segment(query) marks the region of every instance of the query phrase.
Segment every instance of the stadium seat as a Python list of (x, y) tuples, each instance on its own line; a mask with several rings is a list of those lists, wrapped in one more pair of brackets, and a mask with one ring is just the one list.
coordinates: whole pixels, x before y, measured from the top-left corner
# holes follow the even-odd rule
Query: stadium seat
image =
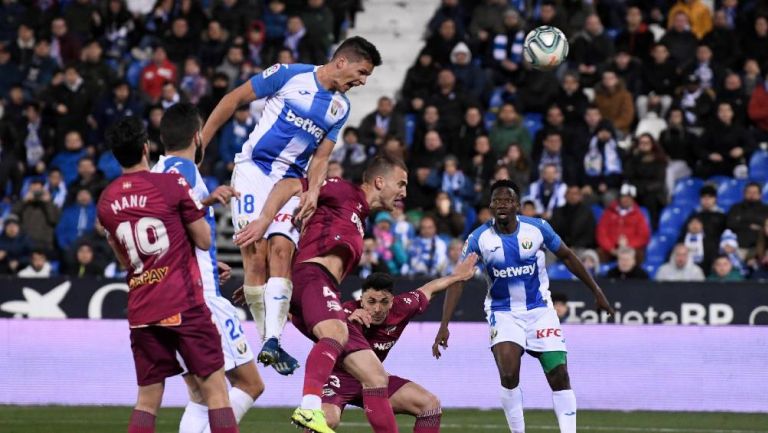
[(487, 111), (484, 116), (484, 125), (486, 129), (490, 131), (492, 128), (496, 120), (496, 116), (495, 112)]
[(687, 207), (675, 205), (669, 205), (664, 208), (661, 213), (659, 223), (659, 233), (662, 234), (674, 237), (678, 236), (682, 227), (692, 210), (692, 207)]
[(417, 121), (417, 116), (414, 114), (407, 114), (405, 117), (405, 137), (406, 147), (410, 149), (412, 146), (416, 127)]
[(603, 207), (598, 204), (594, 204), (590, 206), (595, 220), (597, 222), (599, 222), (604, 211)]
[(598, 272), (597, 276), (604, 276), (612, 269), (617, 266), (617, 262), (615, 261), (611, 261), (613, 262), (603, 263), (599, 266)]
[(768, 182), (768, 151), (761, 150), (754, 153), (750, 159), (749, 166), (749, 179), (759, 182)]
[(465, 218), (464, 232), (462, 234), (462, 239), (466, 239), (470, 234), (475, 223), (477, 219), (477, 213), (473, 207), (464, 205), (463, 214)]
[(646, 263), (642, 265), (642, 268), (646, 271), (649, 276), (650, 279), (654, 279), (660, 265)]
[(220, 186), (220, 183), (216, 177), (212, 176), (205, 176), (204, 178), (203, 176), (203, 181), (209, 192), (213, 192), (216, 188)]
[(763, 190), (763, 194), (762, 198), (764, 202), (768, 202), (768, 182), (767, 182), (764, 187)]
[(571, 280), (575, 277), (571, 273), (563, 263), (556, 263), (547, 267), (547, 273), (550, 280)]
[(676, 237), (669, 236), (664, 234), (659, 234), (651, 237), (651, 239), (646, 249), (645, 264), (648, 265), (660, 265), (667, 261), (668, 255), (674, 244)]
[(643, 206), (640, 206), (640, 209), (644, 216), (649, 228), (652, 227), (651, 219), (649, 209)]
[(528, 130), (531, 137), (534, 137), (539, 130), (543, 127), (543, 118), (542, 114), (538, 113), (524, 113), (524, 124)]
[(685, 205), (696, 206), (699, 201), (699, 192), (705, 182), (702, 179), (694, 177), (686, 177), (688, 178), (679, 179), (676, 183), (672, 193), (672, 203), (678, 205)]
[(714, 184), (717, 188), (721, 184), (731, 179), (731, 177), (718, 175), (719, 176), (713, 176), (707, 179), (706, 183)]
[(746, 187), (747, 180), (743, 179), (730, 179), (718, 185), (717, 194), (717, 203), (725, 212), (734, 204), (740, 202), (743, 198), (743, 192), (745, 185)]

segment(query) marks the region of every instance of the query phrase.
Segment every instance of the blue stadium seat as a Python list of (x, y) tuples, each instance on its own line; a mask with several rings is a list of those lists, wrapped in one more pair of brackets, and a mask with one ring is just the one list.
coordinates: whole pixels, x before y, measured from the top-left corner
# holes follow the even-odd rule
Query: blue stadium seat
[(601, 205), (597, 204), (593, 204), (592, 206), (591, 204), (591, 211), (592, 209), (593, 216), (596, 222), (599, 222), (604, 211), (603, 207)]
[(674, 244), (676, 237), (663, 234), (658, 234), (653, 236), (652, 236), (646, 250), (645, 264), (650, 265), (660, 265), (667, 261), (668, 255)]
[(755, 152), (750, 159), (749, 166), (749, 179), (759, 182), (768, 182), (768, 151), (760, 150)]
[(642, 267), (648, 274), (650, 279), (654, 279), (660, 265), (652, 264), (647, 264), (647, 263), (642, 265)]
[(50, 275), (52, 276), (56, 276), (59, 274), (60, 268), (60, 261), (56, 260), (52, 260), (50, 261), (51, 269)]
[(220, 183), (216, 177), (212, 176), (203, 176), (203, 181), (209, 192), (213, 192), (216, 188), (220, 186)]
[(762, 198), (764, 202), (768, 202), (768, 182), (767, 182), (764, 187), (763, 190), (763, 196)]
[(747, 180), (743, 179), (730, 179), (718, 185), (717, 194), (717, 203), (723, 210), (727, 212), (733, 204), (740, 202), (743, 198), (743, 192), (745, 185), (746, 187)]
[(649, 228), (651, 228), (652, 227), (650, 214), (649, 210), (645, 207), (644, 206), (640, 206), (640, 209), (644, 216)]
[(492, 128), (496, 120), (496, 114), (490, 110), (485, 113), (484, 118), (484, 125), (486, 129), (490, 131)]
[(464, 231), (462, 234), (462, 239), (466, 239), (470, 234), (475, 223), (477, 219), (477, 213), (473, 207), (464, 205), (463, 213), (465, 217), (465, 222)]
[(534, 137), (537, 132), (543, 127), (543, 115), (539, 113), (524, 113), (524, 124), (528, 130), (531, 137)]
[(705, 182), (702, 179), (694, 177), (686, 177), (688, 178), (679, 179), (676, 183), (672, 193), (672, 204), (682, 205), (686, 204), (695, 206), (699, 200), (699, 192)]
[(405, 117), (405, 135), (406, 147), (410, 149), (413, 143), (417, 120), (417, 116), (414, 114), (407, 114)]
[(605, 276), (609, 271), (617, 266), (617, 262), (615, 261), (611, 261), (613, 262), (603, 263), (599, 266), (598, 272), (597, 276)]
[(716, 175), (718, 176), (713, 176), (707, 179), (706, 183), (714, 184), (717, 188), (721, 184), (731, 179), (732, 178), (728, 176)]
[(678, 236), (683, 225), (693, 209), (692, 207), (688, 207), (673, 205), (669, 205), (664, 208), (661, 213), (659, 223), (659, 233), (662, 234), (674, 237)]
[(550, 280), (572, 280), (574, 277), (563, 263), (556, 263), (551, 265), (547, 269), (547, 273)]

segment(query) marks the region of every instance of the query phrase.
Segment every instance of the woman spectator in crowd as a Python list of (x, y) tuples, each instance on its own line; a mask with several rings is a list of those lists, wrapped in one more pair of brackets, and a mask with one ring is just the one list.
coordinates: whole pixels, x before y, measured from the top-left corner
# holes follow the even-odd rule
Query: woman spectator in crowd
[(659, 139), (659, 143), (669, 159), (667, 164), (665, 177), (667, 192), (671, 195), (677, 180), (689, 176), (693, 173), (691, 168), (696, 160), (695, 145), (696, 141), (696, 137), (685, 129), (683, 111), (679, 108), (673, 108), (668, 113), (667, 120), (668, 128), (662, 132)]
[(678, 241), (687, 247), (691, 256), (692, 261), (703, 269), (711, 270), (711, 265), (714, 258), (718, 251), (718, 239), (711, 240), (704, 231), (704, 227), (702, 221), (696, 217), (691, 217), (688, 221), (682, 234)]
[(627, 181), (637, 187), (638, 201), (639, 205), (647, 208), (651, 216), (652, 228), (656, 230), (658, 218), (662, 208), (666, 202), (667, 194), (665, 186), (665, 177), (667, 161), (667, 157), (663, 150), (650, 134), (645, 133), (639, 136), (636, 140), (625, 168), (624, 175)]
[(506, 153), (501, 159), (499, 163), (506, 166), (510, 179), (519, 187), (521, 192), (527, 191), (531, 176), (532, 165), (530, 160), (520, 144), (516, 143), (511, 143)]
[(474, 165), (472, 159), (477, 152), (476, 145), (476, 141), (479, 136), (486, 136), (487, 141), (487, 132), (483, 120), (483, 115), (479, 107), (471, 106), (465, 112), (464, 121), (458, 133), (458, 139), (454, 141), (455, 145), (448, 151), (458, 158), (462, 167), (466, 172), (470, 172), (470, 167)]
[(598, 107), (603, 117), (611, 121), (616, 129), (620, 132), (620, 138), (630, 133), (630, 129), (634, 121), (635, 109), (632, 94), (625, 88), (625, 84), (618, 78), (616, 72), (610, 70), (602, 72), (602, 77), (600, 82), (595, 89), (595, 103)]
[(599, 273), (600, 267), (600, 261), (598, 253), (592, 249), (586, 249), (581, 252), (578, 257), (586, 269), (593, 278), (597, 278)]
[(394, 221), (391, 215), (387, 212), (380, 212), (375, 216), (373, 233), (376, 241), (376, 252), (379, 262), (385, 265), (389, 274), (398, 275), (402, 266), (407, 262), (407, 256), (403, 246), (393, 232), (393, 225)]
[(437, 229), (437, 234), (453, 237), (457, 237), (461, 236), (464, 230), (465, 220), (464, 216), (456, 210), (456, 206), (452, 203), (449, 194), (443, 191), (437, 193), (435, 201), (435, 211), (432, 217)]
[(433, 86), (437, 79), (439, 68), (435, 65), (432, 54), (425, 48), (420, 52), (414, 65), (410, 67), (406, 73), (404, 82), (401, 91), (401, 97), (402, 109), (406, 112), (421, 112)]
[(754, 256), (749, 260), (749, 264), (752, 270), (751, 279), (768, 279), (768, 218), (762, 223), (762, 230), (760, 230), (758, 237)]
[(768, 61), (768, 17), (759, 15), (754, 18), (753, 30), (744, 33), (741, 43), (745, 58), (754, 59), (758, 64), (763, 65)]
[(734, 112), (730, 103), (722, 102), (717, 106), (717, 119), (709, 124), (701, 140), (701, 145), (696, 147), (698, 154), (698, 164), (696, 172), (699, 177), (707, 178), (716, 175), (733, 176), (735, 167), (746, 162), (753, 148), (752, 137), (744, 127), (734, 122)]
[(468, 162), (464, 163), (470, 167), (466, 170), (467, 175), (470, 177), (474, 184), (474, 191), (479, 194), (489, 185), (492, 178), (494, 170), (497, 164), (497, 158), (493, 153), (490, 146), (490, 142), (487, 135), (481, 135), (475, 138), (474, 147), (474, 154)]

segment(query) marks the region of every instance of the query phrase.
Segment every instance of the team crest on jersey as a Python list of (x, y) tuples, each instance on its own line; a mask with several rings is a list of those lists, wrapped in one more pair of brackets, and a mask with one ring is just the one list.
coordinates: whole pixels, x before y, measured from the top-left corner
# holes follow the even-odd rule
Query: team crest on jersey
[(531, 240), (527, 239), (523, 239), (521, 242), (521, 246), (525, 249), (527, 250), (532, 248), (533, 244), (533, 243)]
[(490, 330), (490, 339), (492, 340), (496, 338), (498, 334), (498, 330), (494, 327), (493, 326)]
[(280, 69), (280, 64), (278, 63), (271, 66), (262, 72), (262, 75), (265, 79), (272, 75)]
[(245, 217), (240, 217), (239, 219), (238, 217), (237, 225), (238, 231), (242, 230), (243, 229), (247, 226), (249, 222), (247, 218)]
[(471, 233), (466, 240), (463, 246), (462, 251), (462, 255), (466, 255), (468, 250), (470, 240), (472, 237)]
[(122, 183), (122, 188), (125, 189), (131, 189), (132, 186), (132, 182), (128, 181)]
[(333, 99), (330, 110), (332, 116), (337, 116), (342, 109), (342, 104), (338, 101)]

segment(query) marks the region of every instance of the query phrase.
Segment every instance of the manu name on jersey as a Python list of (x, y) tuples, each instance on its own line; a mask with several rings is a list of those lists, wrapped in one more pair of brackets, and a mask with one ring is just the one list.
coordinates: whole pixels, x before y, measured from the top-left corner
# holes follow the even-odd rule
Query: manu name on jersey
[[(203, 284), (204, 296), (221, 296), (217, 263), (215, 219), (213, 207), (207, 207), (205, 218), (211, 229), (211, 245), (208, 251), (195, 248), (196, 256)], [(156, 165), (152, 168), (152, 172), (159, 173), (177, 173), (183, 176), (189, 185), (194, 199), (201, 203), (209, 195), (209, 191), (203, 180), (202, 176), (193, 161), (175, 156), (162, 155)]]
[(545, 249), (555, 252), (560, 248), (561, 240), (548, 223), (541, 219), (522, 216), (517, 216), (518, 228), (513, 234), (503, 234), (496, 231), (493, 219), (471, 233), (466, 242), (463, 251), (464, 256), (471, 253), (477, 253), (488, 287), (488, 292), (485, 303), (486, 311), (523, 311), (546, 306), (550, 303), (549, 282), (545, 267)]
[(346, 121), (350, 108), (349, 99), (342, 93), (329, 91), (318, 82), (316, 73), (319, 66), (301, 64), (276, 64), (251, 78), (250, 83), (257, 98), (267, 98), (263, 114), (236, 157), (234, 162), (252, 161), (266, 174), (276, 179), (304, 177), (311, 157), (324, 139), (336, 142), (340, 129)]

